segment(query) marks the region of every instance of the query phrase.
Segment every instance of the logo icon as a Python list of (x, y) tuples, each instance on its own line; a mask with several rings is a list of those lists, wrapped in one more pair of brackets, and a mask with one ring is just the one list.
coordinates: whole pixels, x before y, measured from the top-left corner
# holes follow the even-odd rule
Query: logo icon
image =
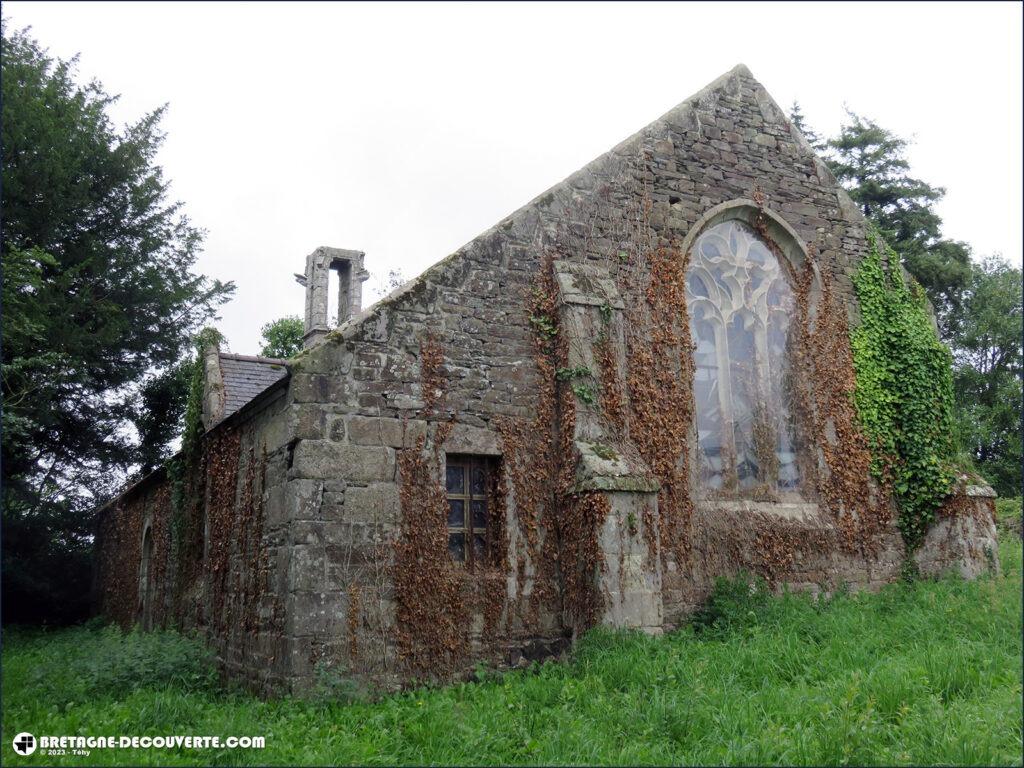
[(35, 738), (31, 733), (23, 732), (14, 737), (13, 744), (13, 748), (19, 755), (26, 756), (33, 754), (36, 750), (37, 746)]

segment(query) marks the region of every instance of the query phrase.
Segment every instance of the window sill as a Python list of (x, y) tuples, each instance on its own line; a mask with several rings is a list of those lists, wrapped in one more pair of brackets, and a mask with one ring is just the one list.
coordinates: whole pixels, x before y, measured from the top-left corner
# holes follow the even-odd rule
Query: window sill
[(818, 519), (820, 515), (819, 504), (798, 500), (762, 501), (740, 500), (703, 499), (697, 503), (701, 509), (710, 512), (718, 511), (731, 512), (756, 512), (771, 515), (788, 520), (807, 522)]

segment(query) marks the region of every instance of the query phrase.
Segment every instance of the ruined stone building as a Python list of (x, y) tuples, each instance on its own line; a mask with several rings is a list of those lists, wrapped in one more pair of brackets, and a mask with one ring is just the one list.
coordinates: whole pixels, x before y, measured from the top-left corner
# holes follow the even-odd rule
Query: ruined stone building
[[(927, 574), (954, 568), (971, 577), (993, 566), (992, 491), (962, 482), (919, 546), (907, 554), (890, 492), (875, 479), (851, 394), (855, 385), (848, 331), (861, 321), (853, 276), (873, 246), (864, 219), (811, 148), (745, 67), (740, 65), (367, 310), (361, 307), (364, 253), (320, 246), (306, 260), (305, 350), (288, 361), (229, 354), (210, 345), (203, 356), (202, 425), (168, 467), (137, 481), (102, 510), (98, 531), (97, 600), (100, 611), (125, 625), (195, 627), (211, 642), (228, 673), (261, 689), (304, 691), (323, 669), (388, 686), (423, 678), (452, 679), (482, 662), (507, 667), (557, 652), (592, 625), (662, 632), (677, 627), (708, 594), (716, 577), (744, 572), (815, 593), (847, 586), (874, 588), (897, 578), (908, 556)], [(338, 272), (339, 296), (327, 295), (330, 271)], [(341, 323), (330, 328), (329, 305), (336, 300)]]

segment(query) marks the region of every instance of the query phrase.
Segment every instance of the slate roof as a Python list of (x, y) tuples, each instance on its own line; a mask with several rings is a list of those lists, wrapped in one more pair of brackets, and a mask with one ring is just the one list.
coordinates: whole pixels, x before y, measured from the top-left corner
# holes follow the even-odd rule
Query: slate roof
[(224, 388), (224, 412), (222, 418), (226, 418), (238, 410), (274, 384), (288, 376), (288, 372), (285, 360), (220, 352), (219, 359)]

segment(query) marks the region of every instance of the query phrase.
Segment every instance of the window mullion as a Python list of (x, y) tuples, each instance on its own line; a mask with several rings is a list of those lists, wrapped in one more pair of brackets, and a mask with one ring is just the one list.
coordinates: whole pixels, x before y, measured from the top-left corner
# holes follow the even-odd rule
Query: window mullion
[(463, 522), (464, 538), (464, 562), (471, 563), (472, 551), (472, 543), (471, 522), (470, 518), (471, 512), (471, 489), (470, 485), (472, 461), (466, 461), (463, 466), (463, 487), (466, 494)]

